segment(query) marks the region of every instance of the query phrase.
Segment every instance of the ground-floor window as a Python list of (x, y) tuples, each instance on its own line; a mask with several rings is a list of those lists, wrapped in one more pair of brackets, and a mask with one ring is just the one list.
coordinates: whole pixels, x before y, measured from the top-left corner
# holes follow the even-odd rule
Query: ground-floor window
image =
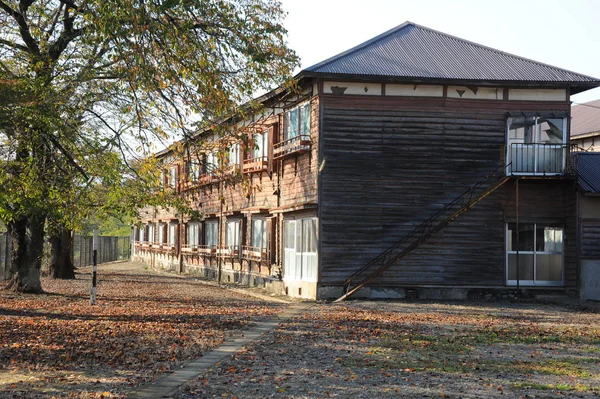
[(240, 219), (235, 219), (231, 220), (227, 220), (227, 226), (226, 237), (227, 247), (232, 254), (234, 254), (239, 251), (240, 239)]
[(145, 226), (146, 231), (145, 238), (147, 242), (151, 244), (154, 243), (155, 238), (154, 227), (155, 226), (154, 223), (150, 223)]
[(187, 225), (187, 245), (191, 248), (196, 248), (199, 244), (200, 240), (199, 231), (199, 223), (197, 222), (189, 222)]
[(169, 234), (168, 241), (169, 245), (174, 247), (176, 245), (177, 235), (177, 230), (178, 224), (176, 223), (170, 223), (169, 226)]
[(267, 244), (266, 225), (266, 219), (262, 218), (252, 218), (252, 225), (251, 246), (253, 247), (262, 249), (266, 249)]
[(520, 223), (517, 228), (516, 223), (507, 223), (507, 284), (512, 285), (517, 285), (517, 279), (520, 285), (535, 285), (558, 286), (563, 285), (564, 277), (564, 229), (560, 226), (548, 223)]
[(166, 244), (167, 240), (166, 227), (167, 227), (166, 223), (159, 223), (158, 228), (158, 243), (161, 244)]
[(216, 248), (218, 244), (218, 221), (206, 221), (204, 227), (204, 244), (211, 248)]
[(307, 218), (299, 218), (292, 220), (284, 220), (284, 278), (298, 280), (317, 281), (317, 218), (313, 217)]

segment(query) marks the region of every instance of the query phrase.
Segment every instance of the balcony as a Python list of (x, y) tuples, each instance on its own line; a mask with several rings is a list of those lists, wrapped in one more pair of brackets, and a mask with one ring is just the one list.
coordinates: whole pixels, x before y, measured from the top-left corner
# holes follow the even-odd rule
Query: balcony
[(218, 257), (229, 258), (234, 258), (239, 256), (239, 250), (237, 245), (234, 245), (230, 246), (218, 246), (216, 250), (216, 253)]
[(567, 153), (570, 152), (570, 145), (560, 144), (530, 143), (512, 143), (508, 148), (506, 156), (507, 161), (506, 174), (511, 175), (534, 176), (559, 176), (567, 173)]
[(299, 135), (283, 141), (274, 145), (273, 148), (273, 155), (274, 159), (278, 159), (285, 158), (286, 156), (298, 153), (302, 153), (310, 150), (311, 143), (311, 139), (309, 135)]
[(257, 247), (253, 246), (242, 246), (242, 259), (263, 262), (268, 262), (268, 253), (266, 248)]
[(268, 159), (265, 155), (264, 157), (259, 157), (243, 160), (243, 173), (252, 173), (257, 172), (266, 171), (268, 167)]

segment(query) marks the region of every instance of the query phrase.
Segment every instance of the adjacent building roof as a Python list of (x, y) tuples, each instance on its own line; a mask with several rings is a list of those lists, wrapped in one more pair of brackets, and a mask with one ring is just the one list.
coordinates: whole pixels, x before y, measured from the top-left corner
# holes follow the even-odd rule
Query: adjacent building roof
[(600, 193), (600, 153), (589, 152), (589, 153), (582, 152), (577, 154), (577, 159), (578, 181), (580, 187), (584, 192), (593, 193)]
[(573, 105), (571, 111), (571, 137), (575, 138), (578, 136), (587, 136), (600, 135), (600, 100), (593, 101), (581, 104)]
[(548, 65), (510, 54), (484, 46), (409, 22), (405, 23), (342, 53), (303, 70), (304, 74), (339, 74), (434, 79), (444, 79), (478, 81), (567, 83), (571, 86), (586, 86), (580, 90), (600, 86), (600, 80), (595, 78)]

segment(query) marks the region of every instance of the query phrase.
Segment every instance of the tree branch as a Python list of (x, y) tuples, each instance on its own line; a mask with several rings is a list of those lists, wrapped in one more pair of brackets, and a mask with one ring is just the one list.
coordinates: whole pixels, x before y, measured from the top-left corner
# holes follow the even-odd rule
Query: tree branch
[(14, 49), (26, 52), (29, 52), (29, 49), (25, 46), (0, 38), (0, 44), (3, 44)]
[(18, 12), (10, 7), (10, 6), (3, 1), (0, 1), (0, 8), (4, 10), (8, 14), (16, 21), (19, 26), (21, 36), (28, 49), (28, 52), (35, 55), (39, 55), (40, 53), (39, 47), (37, 41), (32, 37), (30, 32), (29, 27), (23, 13)]
[(60, 144), (57, 139), (51, 135), (53, 134), (49, 134), (46, 136), (50, 141), (68, 160), (79, 172), (86, 180), (86, 181), (89, 180), (89, 177), (84, 169), (79, 165), (77, 163), (70, 153)]

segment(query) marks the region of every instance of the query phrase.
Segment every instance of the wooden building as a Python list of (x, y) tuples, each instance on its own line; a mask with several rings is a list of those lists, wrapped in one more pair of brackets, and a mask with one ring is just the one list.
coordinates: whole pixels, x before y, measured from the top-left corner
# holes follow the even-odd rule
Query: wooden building
[(595, 152), (600, 152), (600, 99), (586, 103), (573, 105), (571, 112), (572, 119), (571, 124), (571, 143), (576, 145), (580, 151)]
[[(169, 150), (159, 154), (165, 164), (165, 185), (193, 200), (198, 217), (174, 214), (173, 210), (148, 208), (141, 210), (141, 227), (136, 229), (135, 258), (151, 265), (227, 281), (266, 286), (292, 296), (311, 298), (335, 298), (347, 294), (374, 297), (402, 297), (406, 296), (459, 298), (524, 288), (578, 292), (580, 281), (577, 251), (577, 180), (569, 158), (570, 95), (599, 86), (597, 79), (511, 55), (407, 22), (362, 44), (300, 72), (297, 77), (302, 92), (293, 94), (280, 89), (261, 97), (267, 111), (254, 121), (251, 145), (211, 138), (211, 131), (200, 135), (215, 146), (204, 151), (202, 165), (172, 157)], [(227, 146), (226, 156), (215, 155), (214, 147)], [(215, 174), (205, 166), (213, 165), (223, 173)], [(228, 170), (242, 179), (227, 178)]]

